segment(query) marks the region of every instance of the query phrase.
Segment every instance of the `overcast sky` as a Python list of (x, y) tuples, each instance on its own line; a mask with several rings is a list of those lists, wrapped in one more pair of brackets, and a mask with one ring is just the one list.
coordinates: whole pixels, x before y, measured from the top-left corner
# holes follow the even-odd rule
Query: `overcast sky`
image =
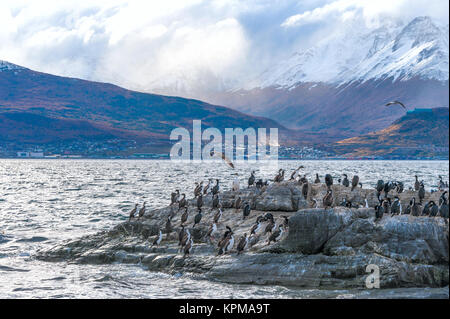
[(444, 24), (448, 24), (448, 0), (381, 0), (374, 1), (338, 0), (334, 1), (312, 0), (297, 1), (251, 0), (240, 1), (226, 0), (167, 0), (159, 1), (93, 0), (37, 1), (1, 0), (0, 5), (0, 59), (41, 71), (56, 74), (115, 83), (130, 88), (151, 91), (156, 85), (233, 85), (264, 70), (270, 64), (289, 55), (298, 50), (311, 46), (321, 35), (333, 32), (345, 21), (354, 20), (368, 28), (374, 28), (387, 18), (407, 22), (416, 16), (427, 15)]

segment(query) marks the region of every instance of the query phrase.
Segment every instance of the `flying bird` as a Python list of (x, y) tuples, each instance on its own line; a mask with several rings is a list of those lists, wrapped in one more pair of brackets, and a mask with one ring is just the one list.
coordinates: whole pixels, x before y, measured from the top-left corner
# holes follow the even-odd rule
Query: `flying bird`
[(226, 157), (224, 153), (212, 151), (210, 153), (211, 156), (215, 156), (220, 158), (229, 166), (234, 169), (235, 168), (234, 165), (230, 159)]
[(402, 106), (405, 110), (407, 110), (405, 106), (402, 102), (398, 101), (392, 101), (388, 103), (384, 106), (389, 106), (391, 105), (398, 104)]

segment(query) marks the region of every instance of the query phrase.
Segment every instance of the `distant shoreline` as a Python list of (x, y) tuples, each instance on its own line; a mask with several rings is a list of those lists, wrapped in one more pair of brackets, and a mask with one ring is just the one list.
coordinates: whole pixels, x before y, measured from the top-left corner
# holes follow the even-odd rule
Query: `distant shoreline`
[[(143, 160), (166, 161), (170, 161), (170, 158), (165, 157), (163, 158), (115, 158), (101, 157), (97, 158), (89, 157), (65, 158), (31, 158), (9, 157), (0, 157), (0, 160), (30, 160), (34, 161), (39, 160), (47, 160), (51, 161), (60, 160), (113, 160)], [(415, 159), (356, 159), (342, 159), (332, 158), (310, 159), (298, 159), (284, 158), (280, 158), (279, 161), (449, 161), (449, 158), (445, 159), (421, 159), (423, 158)]]

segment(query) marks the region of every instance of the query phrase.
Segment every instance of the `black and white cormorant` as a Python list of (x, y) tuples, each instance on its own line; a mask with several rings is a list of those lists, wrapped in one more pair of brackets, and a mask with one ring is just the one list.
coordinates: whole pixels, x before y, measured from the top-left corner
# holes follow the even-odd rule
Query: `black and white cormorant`
[(381, 193), (384, 189), (384, 181), (382, 180), (378, 180), (377, 183), (376, 187), (377, 193), (377, 197), (380, 197)]
[(401, 215), (402, 213), (402, 206), (398, 196), (396, 196), (395, 195), (394, 200), (391, 205), (391, 216), (397, 215)]
[(255, 224), (252, 227), (250, 231), (250, 235), (255, 234), (260, 230), (261, 226), (261, 220), (259, 219), (257, 219)]
[(250, 204), (248, 203), (246, 203), (243, 209), (243, 217), (244, 221), (250, 214), (251, 210)]
[(268, 244), (269, 246), (272, 241), (275, 242), (279, 240), (283, 234), (283, 226), (281, 225), (279, 225), (277, 230), (271, 233), (271, 234), (268, 240)]
[(332, 206), (333, 202), (332, 190), (330, 189), (328, 189), (326, 194), (323, 198), (323, 204), (324, 208), (327, 208)]
[(189, 255), (190, 255), (191, 251), (193, 247), (193, 239), (191, 238), (189, 238), (189, 240), (184, 247), (184, 256), (182, 257), (185, 257)]
[(342, 181), (342, 185), (346, 187), (349, 187), (350, 183), (348, 179), (348, 178), (347, 174), (343, 174), (344, 178)]
[(152, 246), (153, 248), (153, 246), (157, 246), (161, 243), (163, 235), (162, 236), (162, 232), (159, 228), (159, 233), (156, 239), (153, 241)]

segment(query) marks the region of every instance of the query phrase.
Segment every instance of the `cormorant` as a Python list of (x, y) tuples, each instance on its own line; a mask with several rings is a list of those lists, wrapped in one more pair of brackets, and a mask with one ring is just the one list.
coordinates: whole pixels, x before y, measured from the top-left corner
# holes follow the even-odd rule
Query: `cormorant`
[(253, 185), (255, 182), (255, 171), (253, 171), (252, 170), (251, 175), (248, 180), (248, 187), (254, 186)]
[(142, 217), (144, 216), (146, 208), (146, 206), (145, 208), (146, 202), (144, 202), (143, 206), (139, 211), (138, 216), (138, 220)]
[(132, 217), (133, 219), (137, 210), (138, 204), (135, 204), (135, 206), (130, 212), (129, 217), (129, 221), (131, 221)]
[(245, 234), (241, 237), (237, 246), (237, 255), (241, 254), (246, 248), (248, 244), (248, 238), (246, 233), (243, 233)]
[(243, 209), (243, 218), (245, 221), (245, 218), (249, 216), (251, 211), (250, 204), (248, 203), (246, 203)]
[(359, 181), (359, 177), (358, 175), (354, 175), (352, 179), (352, 186), (351, 191), (355, 190), (353, 189), (356, 188), (358, 185)]
[(283, 233), (283, 226), (281, 225), (279, 225), (278, 230), (274, 231), (270, 236), (268, 240), (268, 244), (269, 246), (272, 241), (274, 242), (278, 241), (281, 237)]
[(346, 187), (349, 187), (350, 182), (349, 181), (347, 175), (348, 174), (343, 174), (344, 178), (342, 181), (342, 185)]
[(325, 182), (328, 190), (330, 190), (332, 185), (333, 185), (333, 179), (331, 175), (330, 174), (326, 174), (325, 177)]
[(316, 173), (316, 177), (314, 183), (316, 184), (320, 183), (320, 179), (318, 173)]
[(202, 218), (202, 212), (201, 208), (198, 208), (198, 212), (195, 216), (194, 219), (194, 223), (193, 227), (194, 229), (196, 225), (199, 224)]
[(323, 199), (323, 204), (324, 208), (331, 207), (333, 203), (332, 191), (333, 190), (329, 189)]

